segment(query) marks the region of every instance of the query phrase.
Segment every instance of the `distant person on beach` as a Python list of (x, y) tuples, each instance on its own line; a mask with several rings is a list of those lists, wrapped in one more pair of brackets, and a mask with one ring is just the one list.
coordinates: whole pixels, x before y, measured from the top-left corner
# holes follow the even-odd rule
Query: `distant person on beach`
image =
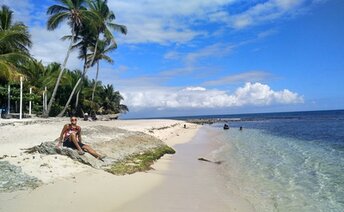
[(84, 113), (84, 121), (88, 121), (89, 119), (88, 113)]
[(97, 119), (96, 114), (93, 110), (91, 113), (91, 119), (94, 121), (98, 120)]
[(241, 125), (239, 129), (241, 132), (243, 129), (243, 127)]
[(64, 147), (67, 147), (78, 150), (78, 154), (81, 155), (85, 154), (85, 151), (89, 153), (98, 159), (102, 160), (104, 157), (99, 154), (93, 149), (88, 145), (82, 143), (81, 134), (81, 127), (77, 125), (77, 117), (73, 116), (70, 118), (71, 122), (70, 124), (65, 124), (61, 132), (57, 146), (57, 147), (61, 147), (62, 142)]

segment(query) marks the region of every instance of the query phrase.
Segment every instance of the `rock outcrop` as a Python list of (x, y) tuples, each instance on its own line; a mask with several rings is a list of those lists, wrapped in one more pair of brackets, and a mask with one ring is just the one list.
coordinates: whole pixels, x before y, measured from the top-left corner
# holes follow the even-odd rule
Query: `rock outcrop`
[[(137, 155), (149, 154), (154, 152), (158, 149), (166, 149), (166, 151), (162, 151), (160, 156), (158, 158), (167, 153), (173, 153), (173, 150), (160, 140), (155, 137), (149, 135), (141, 132), (134, 132), (116, 128), (104, 128), (103, 126), (99, 128), (96, 127), (85, 132), (86, 140), (96, 139), (97, 134), (105, 140), (107, 135), (112, 137), (112, 139), (93, 143), (89, 145), (101, 154), (106, 156), (102, 161), (87, 153), (83, 155), (79, 155), (77, 151), (73, 149), (64, 147), (56, 148), (56, 141), (43, 142), (39, 145), (26, 149), (25, 148), (25, 153), (33, 153), (37, 152), (41, 154), (48, 154), (46, 155), (57, 154), (64, 155), (74, 160), (98, 169), (102, 169), (108, 171), (114, 164), (125, 161), (130, 157)], [(111, 173), (116, 174), (112, 170)]]
[(0, 161), (0, 192), (11, 192), (16, 190), (20, 190), (30, 188), (34, 188), (38, 187), (41, 183), (41, 181), (34, 177), (28, 175), (24, 173), (20, 167), (11, 164), (7, 161)]

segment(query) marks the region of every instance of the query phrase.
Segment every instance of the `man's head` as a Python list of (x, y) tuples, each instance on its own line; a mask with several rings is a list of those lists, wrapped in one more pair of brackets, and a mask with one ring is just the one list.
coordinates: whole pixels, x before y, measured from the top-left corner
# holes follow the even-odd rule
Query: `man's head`
[(76, 125), (77, 121), (77, 117), (73, 116), (70, 118), (70, 120), (72, 125)]

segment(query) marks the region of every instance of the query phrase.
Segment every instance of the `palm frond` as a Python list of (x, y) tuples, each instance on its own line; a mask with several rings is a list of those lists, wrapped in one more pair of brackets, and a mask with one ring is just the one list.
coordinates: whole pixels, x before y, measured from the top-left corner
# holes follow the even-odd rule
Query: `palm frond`
[(47, 11), (47, 14), (50, 15), (51, 15), (63, 12), (68, 12), (69, 10), (68, 8), (60, 5), (53, 5), (49, 7)]
[(63, 21), (69, 18), (69, 13), (67, 12), (61, 12), (63, 13), (58, 13), (51, 16), (48, 20), (47, 25), (47, 29), (49, 30), (53, 30), (57, 28)]
[(107, 23), (107, 24), (109, 27), (111, 29), (126, 35), (127, 33), (127, 27), (123, 25), (112, 23)]

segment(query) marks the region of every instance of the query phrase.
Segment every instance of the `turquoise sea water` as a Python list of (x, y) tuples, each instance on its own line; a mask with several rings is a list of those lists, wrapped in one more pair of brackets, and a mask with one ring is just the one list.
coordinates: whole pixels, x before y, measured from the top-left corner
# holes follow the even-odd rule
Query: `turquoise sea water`
[[(219, 168), (220, 173), (226, 178), (226, 185), (229, 189), (234, 190), (253, 205), (257, 211), (344, 211), (344, 111), (329, 111), (325, 112), (313, 112), (293, 114), (282, 113), (277, 116), (265, 115), (259, 115), (255, 117), (240, 117), (242, 121), (228, 123), (232, 127), (228, 130), (222, 130), (223, 124), (215, 124), (211, 126), (218, 129), (218, 135), (216, 139), (226, 143), (217, 153), (216, 157), (224, 162)], [(243, 126), (243, 131), (239, 130), (239, 126)]]

